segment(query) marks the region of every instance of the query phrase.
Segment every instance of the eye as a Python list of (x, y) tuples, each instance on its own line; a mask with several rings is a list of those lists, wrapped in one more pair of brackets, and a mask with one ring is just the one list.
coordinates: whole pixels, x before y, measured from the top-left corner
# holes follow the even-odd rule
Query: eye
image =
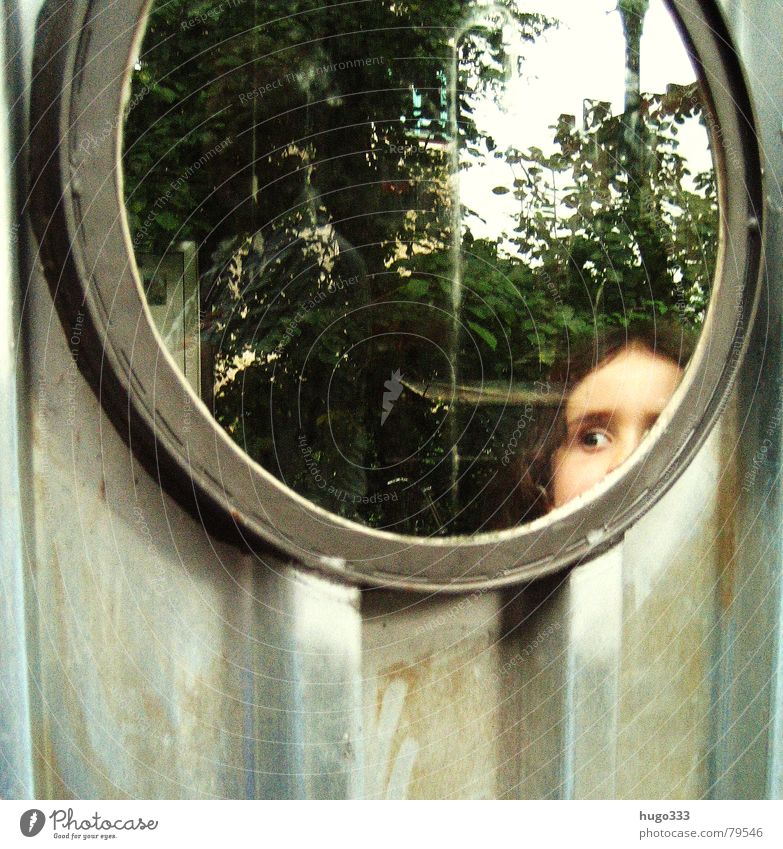
[(611, 441), (609, 435), (604, 431), (597, 429), (591, 429), (585, 431), (579, 435), (579, 444), (584, 447), (593, 450), (602, 448), (608, 445)]

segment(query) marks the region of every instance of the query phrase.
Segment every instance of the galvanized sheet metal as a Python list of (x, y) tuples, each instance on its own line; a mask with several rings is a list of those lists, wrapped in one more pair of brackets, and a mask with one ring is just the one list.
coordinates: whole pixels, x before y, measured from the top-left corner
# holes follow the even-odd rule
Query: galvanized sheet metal
[(19, 138), (13, 136), (20, 111), (15, 101), (21, 86), (16, 8), (11, 4), (0, 19), (0, 114), (3, 118), (0, 128), (0, 458), (0, 595), (0, 645), (3, 653), (0, 671), (0, 798), (28, 797), (33, 795), (32, 746), (29, 717), (30, 711), (27, 672), (30, 659), (26, 640), (25, 579), (27, 567), (24, 534), (25, 508), (29, 506), (23, 470), (27, 449), (24, 426), (24, 373), (19, 355), (21, 304), (18, 268), (21, 229), (16, 208), (14, 166)]
[[(24, 572), (20, 487), (8, 462), (2, 469), (12, 496), (2, 514), (2, 583), (15, 603), (3, 606), (2, 791), (6, 796), (70, 797), (395, 797), (662, 798), (780, 796), (783, 779), (780, 504), (781, 338), (780, 320), (782, 165), (779, 98), (783, 65), (769, 62), (769, 41), (781, 26), (766, 3), (755, 0), (729, 6), (765, 133), (768, 203), (766, 309), (733, 402), (695, 461), (665, 498), (629, 532), (622, 544), (595, 561), (528, 587), (444, 597), (374, 590), (361, 593), (266, 557), (257, 559), (207, 536), (138, 463), (71, 362), (78, 329), (62, 334), (41, 271), (31, 275), (26, 329), (31, 387), (29, 419), (14, 420), (17, 378), (3, 366), (0, 389), (6, 414), (0, 436), (9, 452), (19, 432), (34, 464), (33, 512), (26, 518), (31, 570)], [(14, 323), (13, 292), (1, 293), (3, 314)], [(8, 203), (7, 169), (0, 169), (0, 203)], [(26, 4), (23, 24), (32, 38), (34, 4)], [(9, 239), (9, 215), (0, 208), (3, 238)], [(32, 728), (28, 727), (27, 684), (32, 702)], [(9, 160), (7, 144), (0, 135), (0, 155)]]
[(763, 299), (751, 346), (737, 385), (736, 438), (726, 443), (726, 463), (736, 463), (736, 484), (723, 494), (732, 529), (732, 556), (727, 560), (721, 588), (719, 663), (715, 684), (715, 758), (713, 795), (724, 798), (780, 798), (783, 793), (783, 664), (781, 660), (783, 603), (781, 593), (783, 507), (780, 490), (783, 375), (781, 315), (783, 311), (783, 129), (780, 100), (783, 89), (783, 64), (779, 62), (782, 26), (777, 6), (765, 0), (733, 0), (724, 4), (731, 32), (743, 62), (751, 92), (763, 158), (766, 226), (763, 272)]
[(474, 796), (524, 798), (689, 798), (707, 795), (710, 787), (712, 682), (720, 550), (714, 544), (719, 527), (720, 436), (716, 431), (686, 473), (661, 502), (627, 536), (623, 544), (563, 576), (521, 590), (468, 595), (461, 599), (364, 593), (364, 660), (368, 787), (372, 797), (458, 798)]

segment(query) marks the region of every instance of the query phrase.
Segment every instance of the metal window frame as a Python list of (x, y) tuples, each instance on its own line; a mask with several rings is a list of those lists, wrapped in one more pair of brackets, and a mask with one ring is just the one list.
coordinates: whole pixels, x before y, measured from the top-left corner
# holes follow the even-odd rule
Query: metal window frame
[(670, 4), (699, 70), (714, 131), (712, 135), (720, 195), (722, 233), (715, 287), (702, 340), (688, 372), (688, 384), (660, 436), (638, 455), (625, 473), (577, 510), (567, 510), (519, 528), (467, 537), (419, 538), (376, 530), (340, 518), (302, 498), (247, 456), (225, 433), (182, 376), (160, 342), (144, 302), (122, 198), (122, 108), (130, 83), (132, 61), (141, 39), (151, 0), (107, 4), (94, 0), (50, 0), (41, 13), (35, 53), (31, 111), (31, 211), (43, 266), (66, 333), (80, 313), (84, 327), (77, 362), (131, 449), (167, 490), (200, 519), (207, 532), (258, 551), (271, 549), (302, 564), (346, 581), (416, 590), (465, 591), (526, 581), (577, 563), (608, 549), (666, 492), (699, 449), (719, 415), (736, 376), (758, 303), (761, 242), (761, 171), (751, 104), (742, 69), (717, 5), (707, 0), (673, 0)]

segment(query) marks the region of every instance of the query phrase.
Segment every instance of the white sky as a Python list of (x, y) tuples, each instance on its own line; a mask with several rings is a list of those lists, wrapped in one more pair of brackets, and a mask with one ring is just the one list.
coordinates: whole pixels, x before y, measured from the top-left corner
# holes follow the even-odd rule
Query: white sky
[[(524, 62), (521, 76), (510, 80), (502, 105), (487, 98), (476, 110), (477, 124), (493, 135), (501, 152), (511, 145), (523, 150), (535, 144), (547, 153), (554, 150), (551, 127), (562, 113), (575, 115), (578, 128), (582, 123), (583, 98), (611, 102), (613, 115), (621, 112), (624, 98), (625, 46), (620, 16), (616, 11), (616, 0), (539, 0), (538, 4), (525, 4), (525, 10), (544, 14), (561, 22), (559, 28), (550, 30), (533, 44), (523, 45)], [(686, 84), (695, 81), (696, 77), (673, 20), (661, 0), (652, 0), (645, 19), (641, 49), (641, 92), (664, 92), (668, 83)], [(471, 218), (468, 223), (474, 235), (495, 238), (501, 229), (511, 230), (519, 207), (512, 194), (497, 196), (491, 191), (494, 186), (511, 184), (513, 177), (508, 166), (501, 160), (486, 158), (462, 174), (460, 185), (462, 203), (475, 210), (488, 221), (486, 226)], [(711, 167), (705, 131), (696, 121), (679, 128), (680, 151), (690, 159), (692, 173)]]

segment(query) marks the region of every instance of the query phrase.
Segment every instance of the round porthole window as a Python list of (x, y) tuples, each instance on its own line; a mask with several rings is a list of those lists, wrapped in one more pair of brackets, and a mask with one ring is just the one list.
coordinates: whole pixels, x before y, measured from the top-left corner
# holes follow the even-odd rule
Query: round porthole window
[(323, 6), (250, 2), (84, 2), (46, 6), (37, 46), (32, 145), (34, 216), (44, 263), (66, 325), (78, 309), (86, 314), (82, 364), (136, 449), (161, 471), (161, 481), (215, 530), (352, 580), (413, 588), (467, 589), (529, 579), (577, 561), (613, 543), (671, 484), (705, 438), (728, 392), (753, 314), (759, 253), (759, 169), (742, 77), (712, 2), (568, 0), (407, 4), (362, 1)]

